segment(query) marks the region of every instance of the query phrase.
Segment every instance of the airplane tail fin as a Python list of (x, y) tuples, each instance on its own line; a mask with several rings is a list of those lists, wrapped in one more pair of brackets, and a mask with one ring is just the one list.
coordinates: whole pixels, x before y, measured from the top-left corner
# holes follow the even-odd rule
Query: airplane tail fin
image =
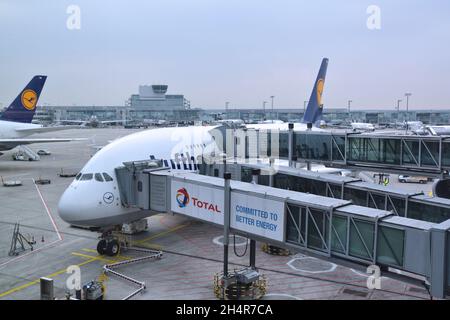
[(323, 104), (322, 103), (322, 95), (324, 87), (326, 73), (329, 59), (325, 58), (322, 61), (310, 98), (303, 118), (303, 123), (314, 123), (321, 119), (322, 117)]
[(26, 123), (31, 123), (32, 120), (35, 113), (36, 106), (43, 87), (45, 83), (47, 76), (39, 75), (35, 75), (27, 85), (10, 105), (7, 109), (2, 112), (0, 119), (6, 121)]

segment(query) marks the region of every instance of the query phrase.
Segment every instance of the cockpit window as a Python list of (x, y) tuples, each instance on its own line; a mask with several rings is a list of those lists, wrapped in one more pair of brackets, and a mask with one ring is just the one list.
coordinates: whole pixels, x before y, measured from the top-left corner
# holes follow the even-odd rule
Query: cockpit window
[(102, 175), (99, 173), (95, 173), (95, 180), (100, 182), (104, 182)]
[(113, 181), (113, 178), (108, 174), (104, 172), (103, 174), (105, 181), (110, 182), (108, 181)]
[(80, 179), (82, 174), (80, 173), (78, 173), (75, 178), (77, 180), (79, 180)]
[(93, 178), (93, 174), (91, 173), (85, 173), (87, 174), (83, 174), (81, 177), (80, 181), (87, 181), (92, 179)]

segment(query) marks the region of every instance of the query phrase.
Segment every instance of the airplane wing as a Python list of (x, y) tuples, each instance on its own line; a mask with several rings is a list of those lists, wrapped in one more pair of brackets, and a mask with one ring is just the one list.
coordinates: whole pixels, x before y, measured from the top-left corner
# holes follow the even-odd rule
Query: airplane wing
[(0, 150), (8, 150), (12, 149), (17, 146), (38, 143), (48, 143), (63, 142), (84, 141), (88, 139), (80, 138), (66, 138), (68, 139), (53, 138), (31, 139), (22, 138), (20, 139), (0, 139)]
[(80, 120), (59, 120), (56, 122), (61, 123), (77, 124), (80, 125), (85, 125), (90, 121)]
[(80, 128), (80, 126), (76, 125), (70, 125), (66, 126), (60, 126), (48, 127), (28, 128), (24, 128), (16, 129), (16, 131), (30, 134), (39, 133), (43, 133), (56, 131), (72, 129), (76, 128)]
[(106, 121), (98, 121), (102, 124), (108, 124), (119, 123), (123, 123), (127, 121), (125, 120), (110, 120)]

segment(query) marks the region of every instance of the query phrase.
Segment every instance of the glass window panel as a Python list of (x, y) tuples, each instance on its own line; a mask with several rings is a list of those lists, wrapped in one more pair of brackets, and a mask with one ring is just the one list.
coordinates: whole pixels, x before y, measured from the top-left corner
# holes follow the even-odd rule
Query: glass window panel
[[(387, 210), (396, 212), (399, 216), (405, 216), (405, 203), (406, 203), (405, 199), (393, 197), (388, 197), (387, 202)], [(395, 211), (394, 209), (395, 206)]]
[(345, 154), (345, 137), (337, 136), (333, 136), (334, 140), (334, 142), (332, 145), (332, 154), (333, 160), (344, 160)]
[(362, 190), (354, 189), (349, 187), (345, 187), (344, 192), (344, 199), (347, 200), (352, 200), (355, 205), (367, 206), (367, 192)]
[(404, 164), (417, 165), (416, 160), (418, 163), (419, 159), (419, 142), (417, 141), (404, 141), (402, 147), (402, 152), (403, 162)]
[(434, 166), (434, 167), (438, 165), (439, 163), (439, 142), (437, 141), (423, 141), (422, 148), (422, 150), (421, 161), (423, 165)]
[(104, 172), (103, 174), (105, 181), (109, 182), (114, 180), (113, 179), (109, 174), (108, 174)]
[(450, 219), (450, 210), (446, 208), (421, 203), (410, 200), (408, 204), (408, 218), (420, 220), (437, 223), (440, 223)]
[(279, 149), (280, 155), (279, 153), (280, 158), (288, 158), (289, 148), (289, 133), (287, 132), (280, 132), (279, 137)]
[(81, 177), (80, 181), (85, 181), (92, 180), (93, 176), (93, 174), (91, 173), (86, 173), (88, 174), (83, 174)]
[(387, 198), (383, 195), (381, 195), (373, 193), (369, 193), (369, 200), (368, 198), (369, 207), (375, 208), (377, 209), (384, 210), (385, 208), (385, 198)]
[(359, 257), (365, 259), (371, 259), (370, 255), (373, 254), (374, 238), (374, 224), (370, 222), (354, 219), (354, 223), (350, 223), (350, 246), (349, 251), (351, 256)]
[(104, 180), (101, 174), (99, 173), (95, 173), (95, 180), (100, 182), (104, 182)]
[(331, 247), (333, 251), (342, 252), (340, 253), (345, 253), (345, 248), (347, 240), (347, 218), (345, 217), (340, 216), (336, 215), (333, 215), (332, 221), (333, 231), (332, 229), (331, 240)]
[(404, 231), (384, 226), (379, 226), (378, 230), (377, 245), (377, 260), (379, 263), (396, 266), (403, 267), (404, 251)]
[(292, 205), (288, 205), (289, 210), (293, 214), (288, 213), (288, 218), (286, 232), (286, 237), (287, 241), (290, 241), (296, 243), (300, 243), (300, 239), (298, 230), (296, 226), (297, 225), (300, 229), (300, 208), (297, 206)]
[(318, 210), (310, 209), (311, 215), (308, 216), (308, 248), (314, 248), (320, 250), (326, 250), (326, 247), (323, 242), (322, 237), (326, 242), (328, 238), (327, 225), (327, 219), (325, 218), (326, 212)]

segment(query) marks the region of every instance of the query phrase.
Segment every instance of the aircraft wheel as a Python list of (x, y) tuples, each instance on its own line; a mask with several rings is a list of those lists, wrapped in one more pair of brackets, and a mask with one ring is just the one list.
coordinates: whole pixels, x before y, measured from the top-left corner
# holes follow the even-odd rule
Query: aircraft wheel
[(106, 250), (106, 254), (109, 256), (114, 256), (118, 254), (120, 249), (120, 245), (118, 241), (114, 239), (107, 243)]
[(100, 255), (104, 255), (106, 252), (107, 243), (105, 239), (99, 241), (97, 247), (97, 251)]

